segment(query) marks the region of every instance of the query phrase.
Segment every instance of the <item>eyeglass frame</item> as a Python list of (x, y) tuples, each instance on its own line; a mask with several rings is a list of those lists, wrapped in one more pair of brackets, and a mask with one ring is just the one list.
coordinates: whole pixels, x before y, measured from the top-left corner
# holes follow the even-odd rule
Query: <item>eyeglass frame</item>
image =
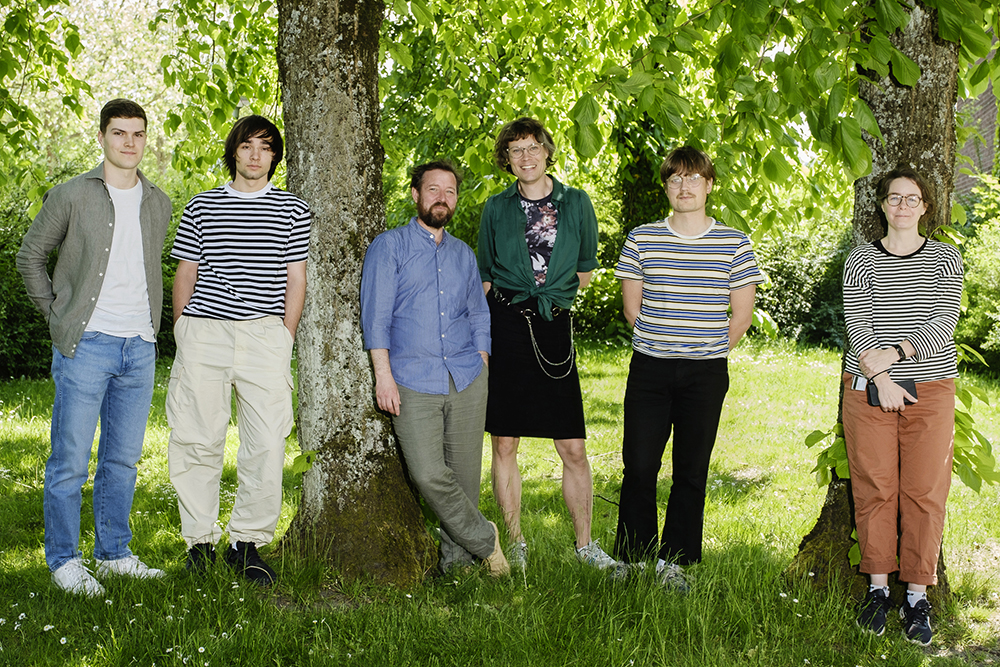
[[(922, 197), (917, 195), (888, 194), (885, 199), (886, 204), (895, 208), (899, 207), (905, 202), (908, 208), (916, 208), (924, 201)], [(898, 197), (900, 201), (893, 203), (891, 199)], [(910, 202), (915, 199), (915, 204)]]
[(507, 148), (507, 152), (510, 159), (519, 159), (522, 155), (526, 154), (530, 157), (535, 157), (540, 154), (542, 148), (545, 148), (541, 144), (535, 143), (525, 147), (519, 147)]
[(667, 180), (666, 185), (668, 189), (680, 189), (682, 183), (686, 182), (691, 187), (697, 187), (699, 183), (706, 182), (709, 180), (701, 174), (696, 172), (697, 173), (690, 174), (683, 176), (676, 174), (670, 176)]

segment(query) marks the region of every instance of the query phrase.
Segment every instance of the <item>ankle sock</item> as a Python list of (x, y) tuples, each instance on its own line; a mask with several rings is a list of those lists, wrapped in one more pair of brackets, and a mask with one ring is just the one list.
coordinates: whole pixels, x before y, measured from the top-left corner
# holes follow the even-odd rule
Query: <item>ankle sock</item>
[(927, 597), (925, 591), (913, 591), (907, 590), (907, 600), (908, 604), (911, 608), (915, 606), (917, 602)]

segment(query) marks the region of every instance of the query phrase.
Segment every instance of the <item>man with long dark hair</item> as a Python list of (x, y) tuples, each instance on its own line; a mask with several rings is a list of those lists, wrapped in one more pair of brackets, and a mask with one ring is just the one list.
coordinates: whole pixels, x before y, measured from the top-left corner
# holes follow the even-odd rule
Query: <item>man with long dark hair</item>
[(168, 453), (171, 480), (178, 494), (182, 534), (188, 547), (187, 568), (202, 571), (215, 561), (215, 545), (223, 534), (218, 524), (220, 480), (234, 389), (241, 445), (237, 458), (239, 484), (227, 530), (226, 562), (245, 578), (264, 587), (273, 584), (277, 574), (258, 556), (257, 546), (271, 542), (280, 513), (285, 440), (293, 426), (291, 352), (305, 296), (306, 264), (311, 217), (307, 203), (269, 183), (284, 153), (279, 129), (264, 117), (253, 115), (238, 120), (226, 139), (224, 160), (233, 181), (193, 197), (184, 210), (171, 255), (179, 260), (173, 289), (174, 325), (177, 353), (171, 373), (166, 408), (171, 430)]

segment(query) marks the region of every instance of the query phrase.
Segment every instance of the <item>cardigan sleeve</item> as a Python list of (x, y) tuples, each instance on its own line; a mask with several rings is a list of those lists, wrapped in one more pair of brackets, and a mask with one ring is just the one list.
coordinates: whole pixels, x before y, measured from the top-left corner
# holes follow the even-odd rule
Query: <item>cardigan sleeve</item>
[(598, 241), (598, 228), (595, 211), (591, 201), (586, 192), (580, 191), (581, 199), (581, 213), (580, 246), (577, 268), (577, 272), (584, 273), (595, 269), (600, 265), (597, 259)]

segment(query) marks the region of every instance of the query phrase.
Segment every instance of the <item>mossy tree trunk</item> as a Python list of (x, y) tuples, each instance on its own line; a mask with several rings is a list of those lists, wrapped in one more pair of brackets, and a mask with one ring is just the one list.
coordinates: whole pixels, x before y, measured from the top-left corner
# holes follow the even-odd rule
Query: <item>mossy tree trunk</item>
[[(959, 45), (939, 38), (936, 11), (917, 0), (910, 14), (910, 21), (905, 30), (894, 35), (891, 41), (921, 67), (921, 76), (913, 87), (903, 86), (891, 75), (874, 83), (864, 80), (859, 83), (859, 95), (871, 108), (886, 143), (865, 134), (873, 156), (873, 168), (871, 174), (856, 181), (853, 231), (855, 244), (870, 242), (884, 235), (877, 213), (874, 187), (879, 178), (902, 162), (924, 175), (933, 191), (937, 208), (931, 228), (949, 224), (956, 148), (955, 125)], [(849, 565), (848, 556), (854, 524), (849, 482), (835, 478), (828, 488), (824, 506), (814, 528), (802, 541), (799, 552), (789, 568), (790, 573), (801, 575), (812, 572), (820, 586), (838, 581), (860, 595), (867, 587), (867, 578)], [(934, 604), (950, 596), (943, 551), (938, 562), (938, 585), (928, 590)]]
[(329, 560), (348, 577), (369, 576), (402, 586), (419, 580), (436, 561), (433, 542), (426, 531), (418, 503), (405, 477), (389, 421), (374, 408), (373, 379), (360, 328), (359, 287), (364, 254), (371, 240), (386, 227), (381, 178), (384, 155), (380, 142), (378, 83), (379, 36), (385, 9), (382, 1), (352, 0), (279, 0), (278, 60), (282, 87), (289, 190), (304, 198), (312, 206), (313, 222), (307, 271), (308, 285), (303, 319), (298, 332), (299, 410), (298, 434), (303, 450), (317, 451), (313, 466), (304, 476), (300, 507), (282, 546)]

